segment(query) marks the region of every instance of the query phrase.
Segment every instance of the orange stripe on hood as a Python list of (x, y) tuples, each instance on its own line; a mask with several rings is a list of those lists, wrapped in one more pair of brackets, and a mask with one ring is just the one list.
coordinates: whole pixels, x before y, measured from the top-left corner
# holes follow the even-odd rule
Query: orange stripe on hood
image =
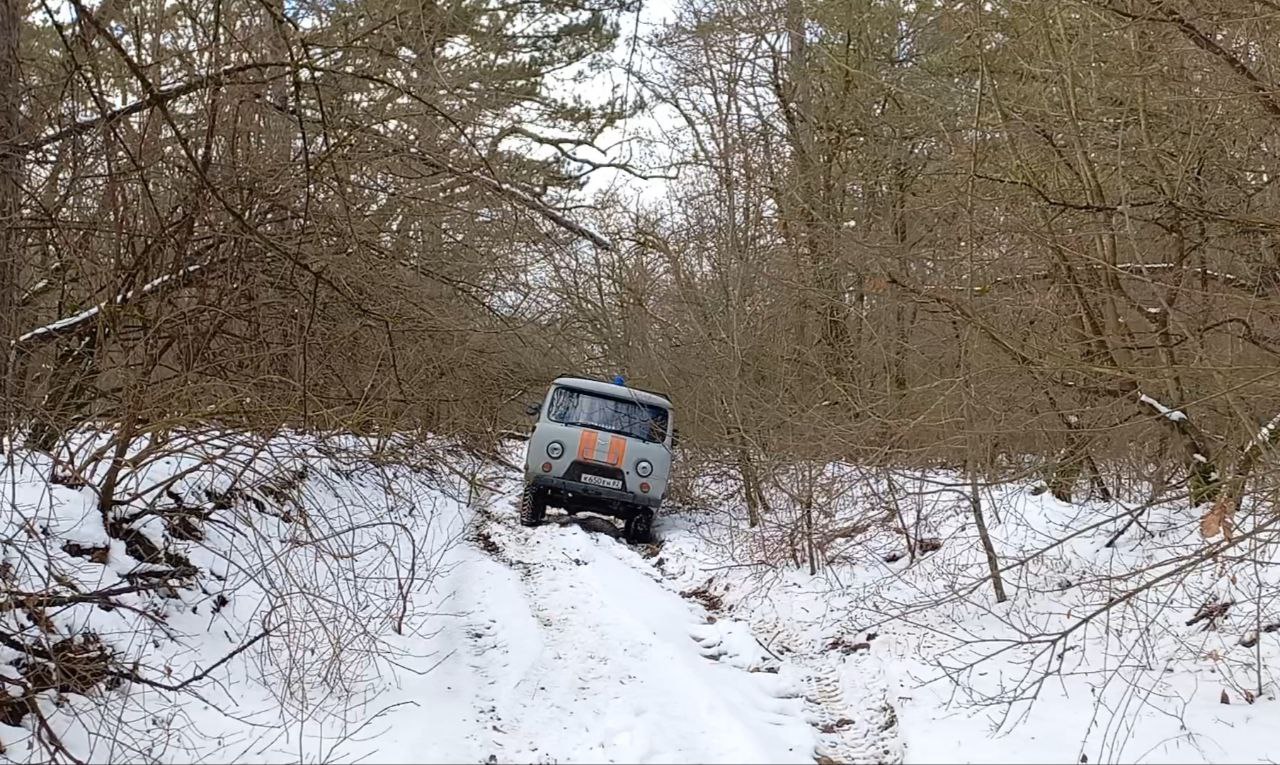
[(578, 459), (588, 461), (595, 461), (595, 455), (598, 445), (599, 433), (589, 430), (584, 430), (579, 440)]
[(611, 436), (608, 452), (606, 460), (612, 466), (621, 468), (624, 460), (627, 443), (626, 438), (615, 434)]

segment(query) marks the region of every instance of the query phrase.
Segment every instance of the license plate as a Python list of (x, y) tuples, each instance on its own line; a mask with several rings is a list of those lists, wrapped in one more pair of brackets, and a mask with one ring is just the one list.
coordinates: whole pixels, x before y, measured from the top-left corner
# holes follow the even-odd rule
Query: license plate
[(622, 480), (610, 478), (584, 473), (581, 477), (582, 482), (613, 489), (622, 489)]

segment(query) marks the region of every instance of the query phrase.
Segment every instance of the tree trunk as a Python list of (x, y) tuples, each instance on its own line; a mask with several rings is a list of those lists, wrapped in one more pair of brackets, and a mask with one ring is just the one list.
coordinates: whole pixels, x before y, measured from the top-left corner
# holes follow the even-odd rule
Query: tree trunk
[(0, 427), (5, 432), (11, 431), (17, 406), (17, 385), (13, 376), (14, 354), (12, 343), (20, 330), (16, 314), (18, 295), (20, 238), (17, 228), (20, 206), (21, 160), (18, 152), (20, 108), (19, 65), (19, 44), (21, 19), (18, 0), (0, 0)]
[(741, 429), (736, 429), (737, 448), (737, 465), (742, 482), (748, 513), (749, 527), (754, 528), (762, 523), (763, 515), (771, 511), (768, 499), (764, 492), (757, 469), (751, 455), (750, 447)]
[(997, 603), (1004, 602), (1007, 598), (1004, 587), (997, 554), (995, 550), (987, 528), (983, 512), (975, 467), (970, 459), (969, 469), (971, 510), (987, 562), (995, 597)]
[(806, 493), (803, 505), (803, 517), (806, 555), (808, 560), (808, 571), (811, 576), (815, 575), (817, 571), (817, 551), (814, 536), (813, 513), (813, 499), (812, 490)]
[(741, 476), (748, 513), (748, 521), (750, 529), (757, 527), (761, 521), (760, 507), (756, 491), (756, 483), (752, 466), (745, 447), (739, 449), (738, 459), (740, 476)]

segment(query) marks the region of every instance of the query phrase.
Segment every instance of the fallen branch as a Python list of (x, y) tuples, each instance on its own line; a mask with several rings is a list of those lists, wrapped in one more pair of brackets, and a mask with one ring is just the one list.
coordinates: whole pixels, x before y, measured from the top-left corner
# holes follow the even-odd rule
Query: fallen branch
[(40, 608), (60, 607), (82, 603), (99, 603), (118, 596), (151, 591), (156, 587), (148, 585), (129, 585), (110, 588), (87, 593), (77, 593), (64, 595), (18, 592), (8, 593), (6, 598), (0, 601), (0, 612), (5, 612), (21, 606)]

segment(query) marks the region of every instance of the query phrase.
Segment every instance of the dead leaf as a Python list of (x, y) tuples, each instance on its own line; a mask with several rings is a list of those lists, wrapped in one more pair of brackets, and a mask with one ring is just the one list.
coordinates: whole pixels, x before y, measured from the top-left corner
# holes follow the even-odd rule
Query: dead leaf
[(1220, 700), (1221, 704), (1229, 705), (1231, 703), (1227, 692), (1224, 688), (1221, 693)]
[(1202, 537), (1209, 539), (1214, 537), (1221, 533), (1228, 542), (1232, 540), (1233, 522), (1233, 515), (1235, 511), (1235, 501), (1233, 496), (1226, 494), (1217, 500), (1213, 506), (1201, 519), (1200, 528)]

